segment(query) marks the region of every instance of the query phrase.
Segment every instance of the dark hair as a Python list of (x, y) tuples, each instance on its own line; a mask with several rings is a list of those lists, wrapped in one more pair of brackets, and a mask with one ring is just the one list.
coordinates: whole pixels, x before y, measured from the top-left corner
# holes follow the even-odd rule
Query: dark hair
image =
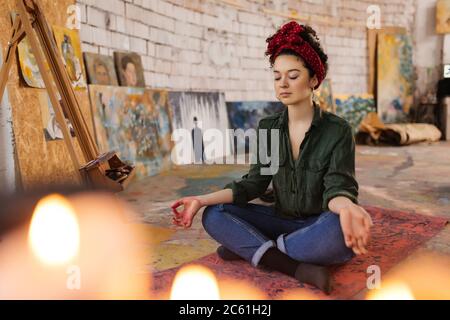
[(131, 57), (128, 56), (124, 56), (121, 60), (121, 65), (123, 70), (125, 70), (126, 69), (128, 64), (130, 63), (134, 65), (134, 62)]
[[(302, 25), (304, 31), (300, 33), (301, 38), (305, 41), (309, 43), (309, 44), (319, 56), (325, 69), (325, 75), (328, 71), (328, 55), (324, 51), (316, 32), (313, 28), (308, 25)], [(301, 56), (294, 51), (290, 49), (283, 49), (279, 55), (292, 55), (297, 57), (301, 59), (310, 76), (310, 77), (314, 77), (315, 73), (311, 66), (308, 65)], [(270, 65), (273, 67), (273, 64)]]

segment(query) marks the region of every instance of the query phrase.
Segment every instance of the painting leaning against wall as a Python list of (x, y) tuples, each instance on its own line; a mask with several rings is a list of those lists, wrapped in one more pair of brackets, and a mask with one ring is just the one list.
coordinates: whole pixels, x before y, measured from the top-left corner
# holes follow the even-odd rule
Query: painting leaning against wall
[[(259, 121), (263, 118), (284, 110), (284, 105), (278, 101), (241, 101), (237, 102), (226, 102), (227, 110), (231, 128), (234, 129), (241, 129), (245, 131), (249, 129), (257, 129)], [(245, 139), (245, 142), (241, 141), (236, 138), (234, 142), (236, 150), (240, 150), (245, 147), (246, 152), (249, 152), (249, 139)]]
[(109, 56), (92, 53), (83, 53), (89, 84), (105, 85), (118, 86), (118, 81), (113, 58)]
[(377, 111), (381, 120), (385, 123), (407, 122), (411, 107), (413, 103), (413, 94), (414, 90), (413, 86), (414, 80), (414, 76), (412, 58), (412, 39), (410, 35), (404, 34), (378, 34), (377, 92)]
[(336, 107), (334, 101), (331, 84), (331, 80), (329, 79), (325, 79), (322, 83), (317, 91), (315, 92), (314, 97), (314, 101), (324, 110), (332, 113), (336, 113)]
[(366, 116), (369, 112), (376, 112), (374, 96), (369, 94), (359, 95), (352, 95), (338, 94), (340, 95), (335, 95), (336, 115), (346, 120), (351, 125), (354, 135), (358, 130), (359, 126), (361, 122)]
[[(175, 135), (173, 138), (176, 140), (173, 160), (178, 164), (207, 163), (221, 163), (223, 157), (231, 155), (231, 140), (228, 134), (229, 124), (224, 93), (214, 92), (169, 92), (169, 103), (172, 125)], [(184, 138), (184, 133), (189, 133), (190, 136)]]
[(145, 81), (143, 68), (142, 61), (141, 57), (136, 53), (130, 52), (114, 52), (114, 60), (120, 86), (133, 87), (145, 87)]
[(119, 87), (90, 85), (89, 88), (96, 140), (101, 153), (113, 150), (117, 152), (122, 160), (136, 165), (136, 172), (138, 177), (143, 177), (155, 175), (167, 168), (170, 163), (168, 156), (170, 146), (166, 140), (169, 135), (170, 125), (166, 100), (162, 97), (168, 94), (164, 92), (155, 93), (151, 91), (147, 92), (144, 88)]

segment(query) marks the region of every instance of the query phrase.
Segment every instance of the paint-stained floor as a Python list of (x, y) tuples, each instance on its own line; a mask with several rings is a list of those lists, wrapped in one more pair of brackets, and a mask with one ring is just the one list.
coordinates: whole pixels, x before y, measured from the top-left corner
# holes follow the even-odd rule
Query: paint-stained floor
[[(120, 196), (134, 208), (136, 216), (132, 217), (135, 222), (150, 224), (152, 233), (155, 240), (148, 243), (148, 269), (153, 271), (164, 270), (209, 254), (215, 251), (217, 244), (203, 229), (201, 223), (201, 211), (196, 217), (191, 229), (177, 229), (172, 226), (170, 204), (175, 200), (184, 196), (201, 194), (221, 190), (226, 183), (241, 177), (249, 168), (242, 165), (229, 165), (195, 166), (180, 166), (154, 177), (149, 177), (133, 183)], [(426, 215), (450, 218), (450, 141), (429, 144), (425, 143), (401, 147), (385, 147), (357, 146), (356, 153), (356, 173), (360, 188), (359, 200), (361, 204), (416, 212)], [(430, 252), (450, 257), (450, 224), (445, 229), (425, 244), (398, 266), (414, 259), (420, 255)], [(354, 298), (363, 297), (363, 292)]]

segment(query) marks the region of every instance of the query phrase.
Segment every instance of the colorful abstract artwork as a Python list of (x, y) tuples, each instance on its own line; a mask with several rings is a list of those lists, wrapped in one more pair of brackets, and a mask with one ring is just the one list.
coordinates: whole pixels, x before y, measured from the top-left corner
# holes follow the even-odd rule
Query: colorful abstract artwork
[[(43, 129), (46, 141), (51, 141), (64, 139), (64, 137), (60, 126), (56, 119), (55, 112), (49, 96), (46, 91), (40, 91), (39, 94), (39, 98)], [(65, 118), (67, 126), (72, 136), (72, 137), (76, 136), (72, 125), (66, 116)]]
[(284, 105), (280, 102), (264, 101), (244, 101), (242, 102), (227, 102), (226, 104), (231, 128), (236, 129), (242, 129), (246, 130), (251, 128), (256, 129), (258, 125), (259, 120), (263, 118), (281, 111), (284, 109)]
[(325, 79), (322, 83), (318, 90), (315, 92), (314, 97), (316, 103), (324, 110), (333, 113), (335, 113), (335, 106), (334, 101), (331, 84), (331, 80), (329, 79)]
[(116, 69), (118, 76), (120, 86), (135, 87), (145, 87), (145, 81), (143, 67), (141, 57), (137, 53), (127, 52), (114, 52), (114, 58)]
[(89, 85), (89, 90), (94, 121), (95, 134), (100, 151), (104, 152), (112, 150), (116, 151), (123, 160), (135, 164), (138, 177), (144, 177), (158, 174), (162, 170), (166, 169), (170, 164), (169, 154), (171, 146), (170, 135), (171, 127), (169, 113), (167, 105), (167, 92), (147, 90), (139, 88)]
[(77, 30), (73, 30), (58, 26), (53, 26), (54, 37), (57, 45), (61, 53), (68, 74), (74, 88), (85, 88), (86, 86), (83, 59), (81, 51), (79, 35)]
[(375, 103), (373, 95), (368, 94), (366, 95), (335, 95), (336, 115), (348, 121), (352, 128), (355, 134), (358, 130), (359, 126), (361, 122), (366, 116), (370, 112), (376, 112)]
[[(46, 88), (40, 72), (38, 64), (31, 47), (27, 37), (25, 37), (18, 43), (18, 56), (19, 66), (20, 72), (26, 85), (36, 88)], [(10, 15), (11, 15), (11, 22), (14, 23), (17, 15), (16, 11), (12, 11)], [(48, 64), (46, 64), (47, 71), (49, 69)]]
[(413, 91), (414, 75), (412, 57), (412, 39), (410, 35), (404, 34), (379, 34), (378, 39), (377, 85), (377, 111), (380, 118), (384, 123), (398, 123), (407, 122), (410, 109), (413, 103)]
[(37, 62), (27, 38), (26, 36), (18, 45), (18, 49), (19, 63), (22, 76), (26, 84), (31, 87), (38, 88), (46, 88), (40, 72)]
[[(218, 163), (217, 159), (223, 160), (223, 156), (227, 156), (231, 154), (231, 140), (228, 135), (229, 124), (224, 93), (215, 92), (169, 92), (169, 104), (171, 113), (173, 130), (176, 133), (173, 139), (177, 141), (175, 148), (174, 157), (177, 164), (202, 163), (214, 162)], [(186, 137), (186, 133), (190, 133), (190, 137)]]
[(450, 0), (438, 0), (436, 4), (436, 32), (440, 34), (450, 33)]
[[(260, 119), (284, 110), (285, 106), (280, 102), (274, 101), (244, 101), (240, 102), (226, 102), (231, 129), (242, 129), (245, 131), (249, 129), (257, 129), (258, 124)], [(238, 151), (244, 144), (245, 150), (249, 150), (249, 140), (241, 141), (239, 139), (235, 139), (234, 143)]]
[(168, 158), (172, 150), (173, 144), (171, 139), (172, 127), (170, 117), (168, 102), (168, 91), (162, 90), (152, 90), (146, 89), (145, 91), (146, 99), (153, 107), (155, 117), (157, 121), (158, 127), (158, 138), (157, 142), (158, 144), (159, 150), (163, 158)]
[(118, 86), (118, 81), (113, 58), (109, 56), (91, 53), (84, 53), (84, 59), (86, 67), (89, 84), (104, 85)]

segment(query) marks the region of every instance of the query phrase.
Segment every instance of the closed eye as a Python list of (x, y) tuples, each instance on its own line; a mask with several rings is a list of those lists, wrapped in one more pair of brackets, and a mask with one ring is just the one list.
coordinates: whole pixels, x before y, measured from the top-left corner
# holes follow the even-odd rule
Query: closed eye
[[(294, 80), (298, 78), (298, 76), (294, 77), (289, 77), (289, 79)], [(281, 78), (276, 78), (273, 80), (277, 81), (281, 80)]]

